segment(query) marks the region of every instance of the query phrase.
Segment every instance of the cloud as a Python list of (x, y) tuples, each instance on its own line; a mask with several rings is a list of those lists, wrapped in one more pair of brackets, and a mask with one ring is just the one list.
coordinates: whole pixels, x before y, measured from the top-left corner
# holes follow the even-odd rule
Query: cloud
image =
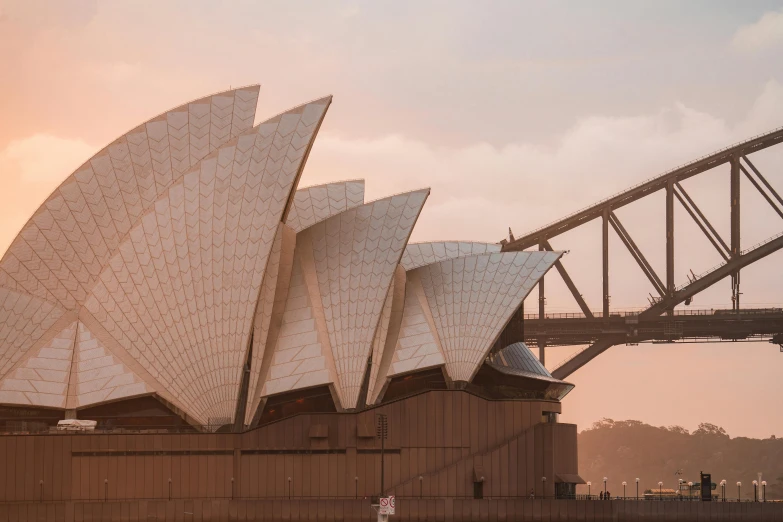
[(37, 134), (27, 138), (11, 141), (5, 149), (0, 152), (0, 172), (4, 177), (13, 174), (17, 175), (23, 183), (43, 183), (52, 184), (61, 182), (72, 172), (96, 152), (96, 148), (80, 140), (66, 139), (46, 134)]
[(732, 45), (735, 49), (746, 52), (759, 52), (774, 47), (783, 43), (783, 10), (764, 13), (757, 22), (740, 27), (733, 36)]
[(499, 148), (484, 142), (462, 147), (438, 147), (397, 134), (371, 140), (352, 140), (323, 131), (316, 142), (304, 175), (303, 184), (315, 184), (337, 179), (366, 178), (368, 197), (375, 198), (428, 185), (433, 191), (415, 231), (418, 240), (444, 239), (471, 233), (470, 239), (497, 241), (510, 224), (518, 234), (545, 224), (637, 183), (728, 145), (774, 128), (783, 112), (783, 86), (771, 81), (764, 88), (744, 119), (733, 125), (718, 117), (677, 103), (654, 113), (623, 117), (592, 116), (580, 120), (549, 147), (521, 141)]

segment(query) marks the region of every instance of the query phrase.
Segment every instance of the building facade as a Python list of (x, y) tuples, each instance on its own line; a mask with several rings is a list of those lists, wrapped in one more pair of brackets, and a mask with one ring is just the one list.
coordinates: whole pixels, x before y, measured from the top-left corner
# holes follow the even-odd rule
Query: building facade
[[(317, 99), (254, 125), (258, 86), (215, 94), (180, 106), (143, 123), (99, 151), (59, 186), (28, 221), (0, 262), (0, 429), (0, 454), (13, 464), (0, 487), (3, 500), (123, 498), (342, 497), (395, 493), (401, 496), (508, 497), (555, 494), (556, 484), (576, 482), (576, 426), (557, 424), (560, 401), (573, 386), (553, 378), (522, 342), (504, 347), (499, 334), (533, 287), (561, 255), (555, 252), (501, 252), (498, 244), (452, 241), (408, 244), (429, 192), (427, 188), (365, 202), (363, 179), (303, 188), (298, 186), (309, 153), (332, 99)], [(100, 435), (48, 433), (61, 419), (96, 419)], [(377, 428), (382, 418), (389, 424), (382, 489)]]

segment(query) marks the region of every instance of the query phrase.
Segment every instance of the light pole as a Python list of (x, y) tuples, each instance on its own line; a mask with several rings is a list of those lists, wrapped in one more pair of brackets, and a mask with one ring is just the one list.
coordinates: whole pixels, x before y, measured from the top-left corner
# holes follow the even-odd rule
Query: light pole
[(623, 490), (623, 498), (625, 501), (626, 497), (626, 490), (627, 482), (625, 481), (622, 482)]
[(741, 483), (739, 480), (737, 483), (738, 493), (737, 499), (739, 503), (740, 502), (741, 494)]
[(636, 485), (636, 499), (638, 502), (639, 498), (639, 485), (640, 479), (638, 478), (635, 479)]
[(591, 498), (591, 481), (589, 481), (587, 482), (588, 492), (588, 500), (592, 499)]
[(755, 480), (752, 481), (752, 482), (754, 490), (754, 502), (758, 502), (758, 482)]
[(541, 480), (542, 482), (542, 493), (544, 500), (546, 497), (546, 476), (542, 476)]
[(693, 482), (691, 481), (688, 482), (689, 492), (689, 500), (693, 499), (692, 498), (692, 492)]
[(359, 477), (357, 476), (354, 477), (355, 481), (355, 498), (358, 499), (358, 483)]
[(662, 500), (662, 488), (663, 482), (661, 481), (658, 482), (659, 488), (659, 500)]
[(762, 481), (761, 486), (762, 484), (762, 502), (766, 502), (766, 487), (767, 483), (766, 481)]
[(381, 487), (380, 497), (383, 497), (384, 493), (384, 459), (385, 441), (388, 436), (388, 422), (386, 414), (378, 414), (377, 418), (376, 435), (381, 441), (381, 483), (380, 481)]
[(420, 500), (423, 496), (423, 476), (421, 475), (419, 476), (420, 490)]
[(727, 481), (724, 478), (720, 483), (722, 490), (722, 501), (725, 502), (726, 500), (725, 489)]
[(292, 482), (292, 478), (290, 477), (289, 476), (287, 480), (288, 482), (288, 495), (289, 501), (291, 498)]
[(681, 500), (682, 495), (681, 492), (681, 488), (683, 483), (683, 479), (678, 479), (678, 500)]
[(606, 498), (607, 488), (607, 477), (603, 477), (604, 491), (604, 498)]

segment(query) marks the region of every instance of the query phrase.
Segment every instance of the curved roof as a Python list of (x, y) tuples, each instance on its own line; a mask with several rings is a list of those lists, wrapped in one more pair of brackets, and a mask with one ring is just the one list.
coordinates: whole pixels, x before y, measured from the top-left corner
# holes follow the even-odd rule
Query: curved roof
[(308, 151), (331, 99), (327, 97), (291, 110), (261, 124), (220, 147), (168, 189), (131, 230), (101, 274), (84, 306), (123, 350), (159, 384), (159, 393), (203, 424), (211, 418), (229, 418), (233, 416), (241, 370), (262, 279), (277, 228)]
[(406, 270), (412, 270), (419, 267), (449, 259), (453, 259), (470, 255), (489, 253), (500, 252), (501, 248), (499, 244), (463, 241), (441, 241), (439, 242), (431, 242), (413, 243), (408, 245), (405, 250), (401, 263)]
[(453, 381), (470, 380), (513, 311), (560, 254), (548, 252), (498, 253), (499, 245), (465, 242), (407, 243), (430, 190), (423, 189), (364, 203), (364, 180), (352, 180), (296, 190), (312, 144), (331, 101), (331, 96), (298, 106), (251, 128), (258, 94), (257, 86), (222, 93), (191, 102), (146, 122), (103, 149), (66, 180), (33, 215), (0, 262), (0, 403), (76, 410), (116, 400), (154, 394), (193, 424), (228, 424), (238, 413), (248, 425), (259, 416), (266, 396), (327, 384), (340, 407), (349, 409), (379, 400), (391, 375), (443, 365)]
[(440, 339), (448, 373), (453, 381), (470, 381), (508, 320), (532, 288), (562, 254), (554, 252), (512, 252), (474, 255), (434, 263), (411, 271), (420, 279), (435, 329)]
[(316, 224), (298, 234), (288, 300), (270, 375), (263, 394), (268, 395), (333, 381), (343, 408), (356, 408), (360, 388), (386, 297), (402, 252), (430, 190), (424, 189), (371, 202), (343, 212)]
[(33, 295), (69, 310), (83, 304), (101, 270), (133, 225), (169, 186), (205, 156), (252, 126), (258, 95), (258, 85), (211, 95), (175, 108), (148, 121), (125, 134), (97, 153), (74, 172), (51, 194), (22, 229), (0, 262), (0, 286)]
[(500, 350), (490, 358), (489, 363), (496, 367), (509, 370), (532, 377), (537, 378), (551, 379), (553, 381), (562, 382), (553, 378), (551, 374), (531, 351), (524, 342), (516, 342)]
[(343, 211), (356, 207), (364, 203), (364, 180), (351, 180), (338, 182), (303, 188), (296, 191), (291, 208), (285, 223), (298, 232)]

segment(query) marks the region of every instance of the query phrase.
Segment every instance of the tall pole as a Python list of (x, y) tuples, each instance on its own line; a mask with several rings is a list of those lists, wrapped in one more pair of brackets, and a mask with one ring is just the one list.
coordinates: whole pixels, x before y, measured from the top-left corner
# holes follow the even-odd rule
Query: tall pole
[(636, 499), (638, 502), (639, 498), (639, 478), (636, 478)]
[(385, 489), (384, 484), (384, 476), (385, 472), (384, 468), (385, 462), (384, 456), (385, 450), (385, 440), (388, 435), (388, 423), (386, 414), (377, 414), (377, 422), (376, 433), (381, 442), (381, 478), (380, 483), (381, 489), (380, 496), (382, 497)]
[[(671, 297), (674, 292), (674, 205), (673, 201), (674, 187), (674, 180), (670, 180), (667, 184), (666, 189), (666, 259), (667, 297)], [(666, 311), (671, 315), (672, 311)]]

